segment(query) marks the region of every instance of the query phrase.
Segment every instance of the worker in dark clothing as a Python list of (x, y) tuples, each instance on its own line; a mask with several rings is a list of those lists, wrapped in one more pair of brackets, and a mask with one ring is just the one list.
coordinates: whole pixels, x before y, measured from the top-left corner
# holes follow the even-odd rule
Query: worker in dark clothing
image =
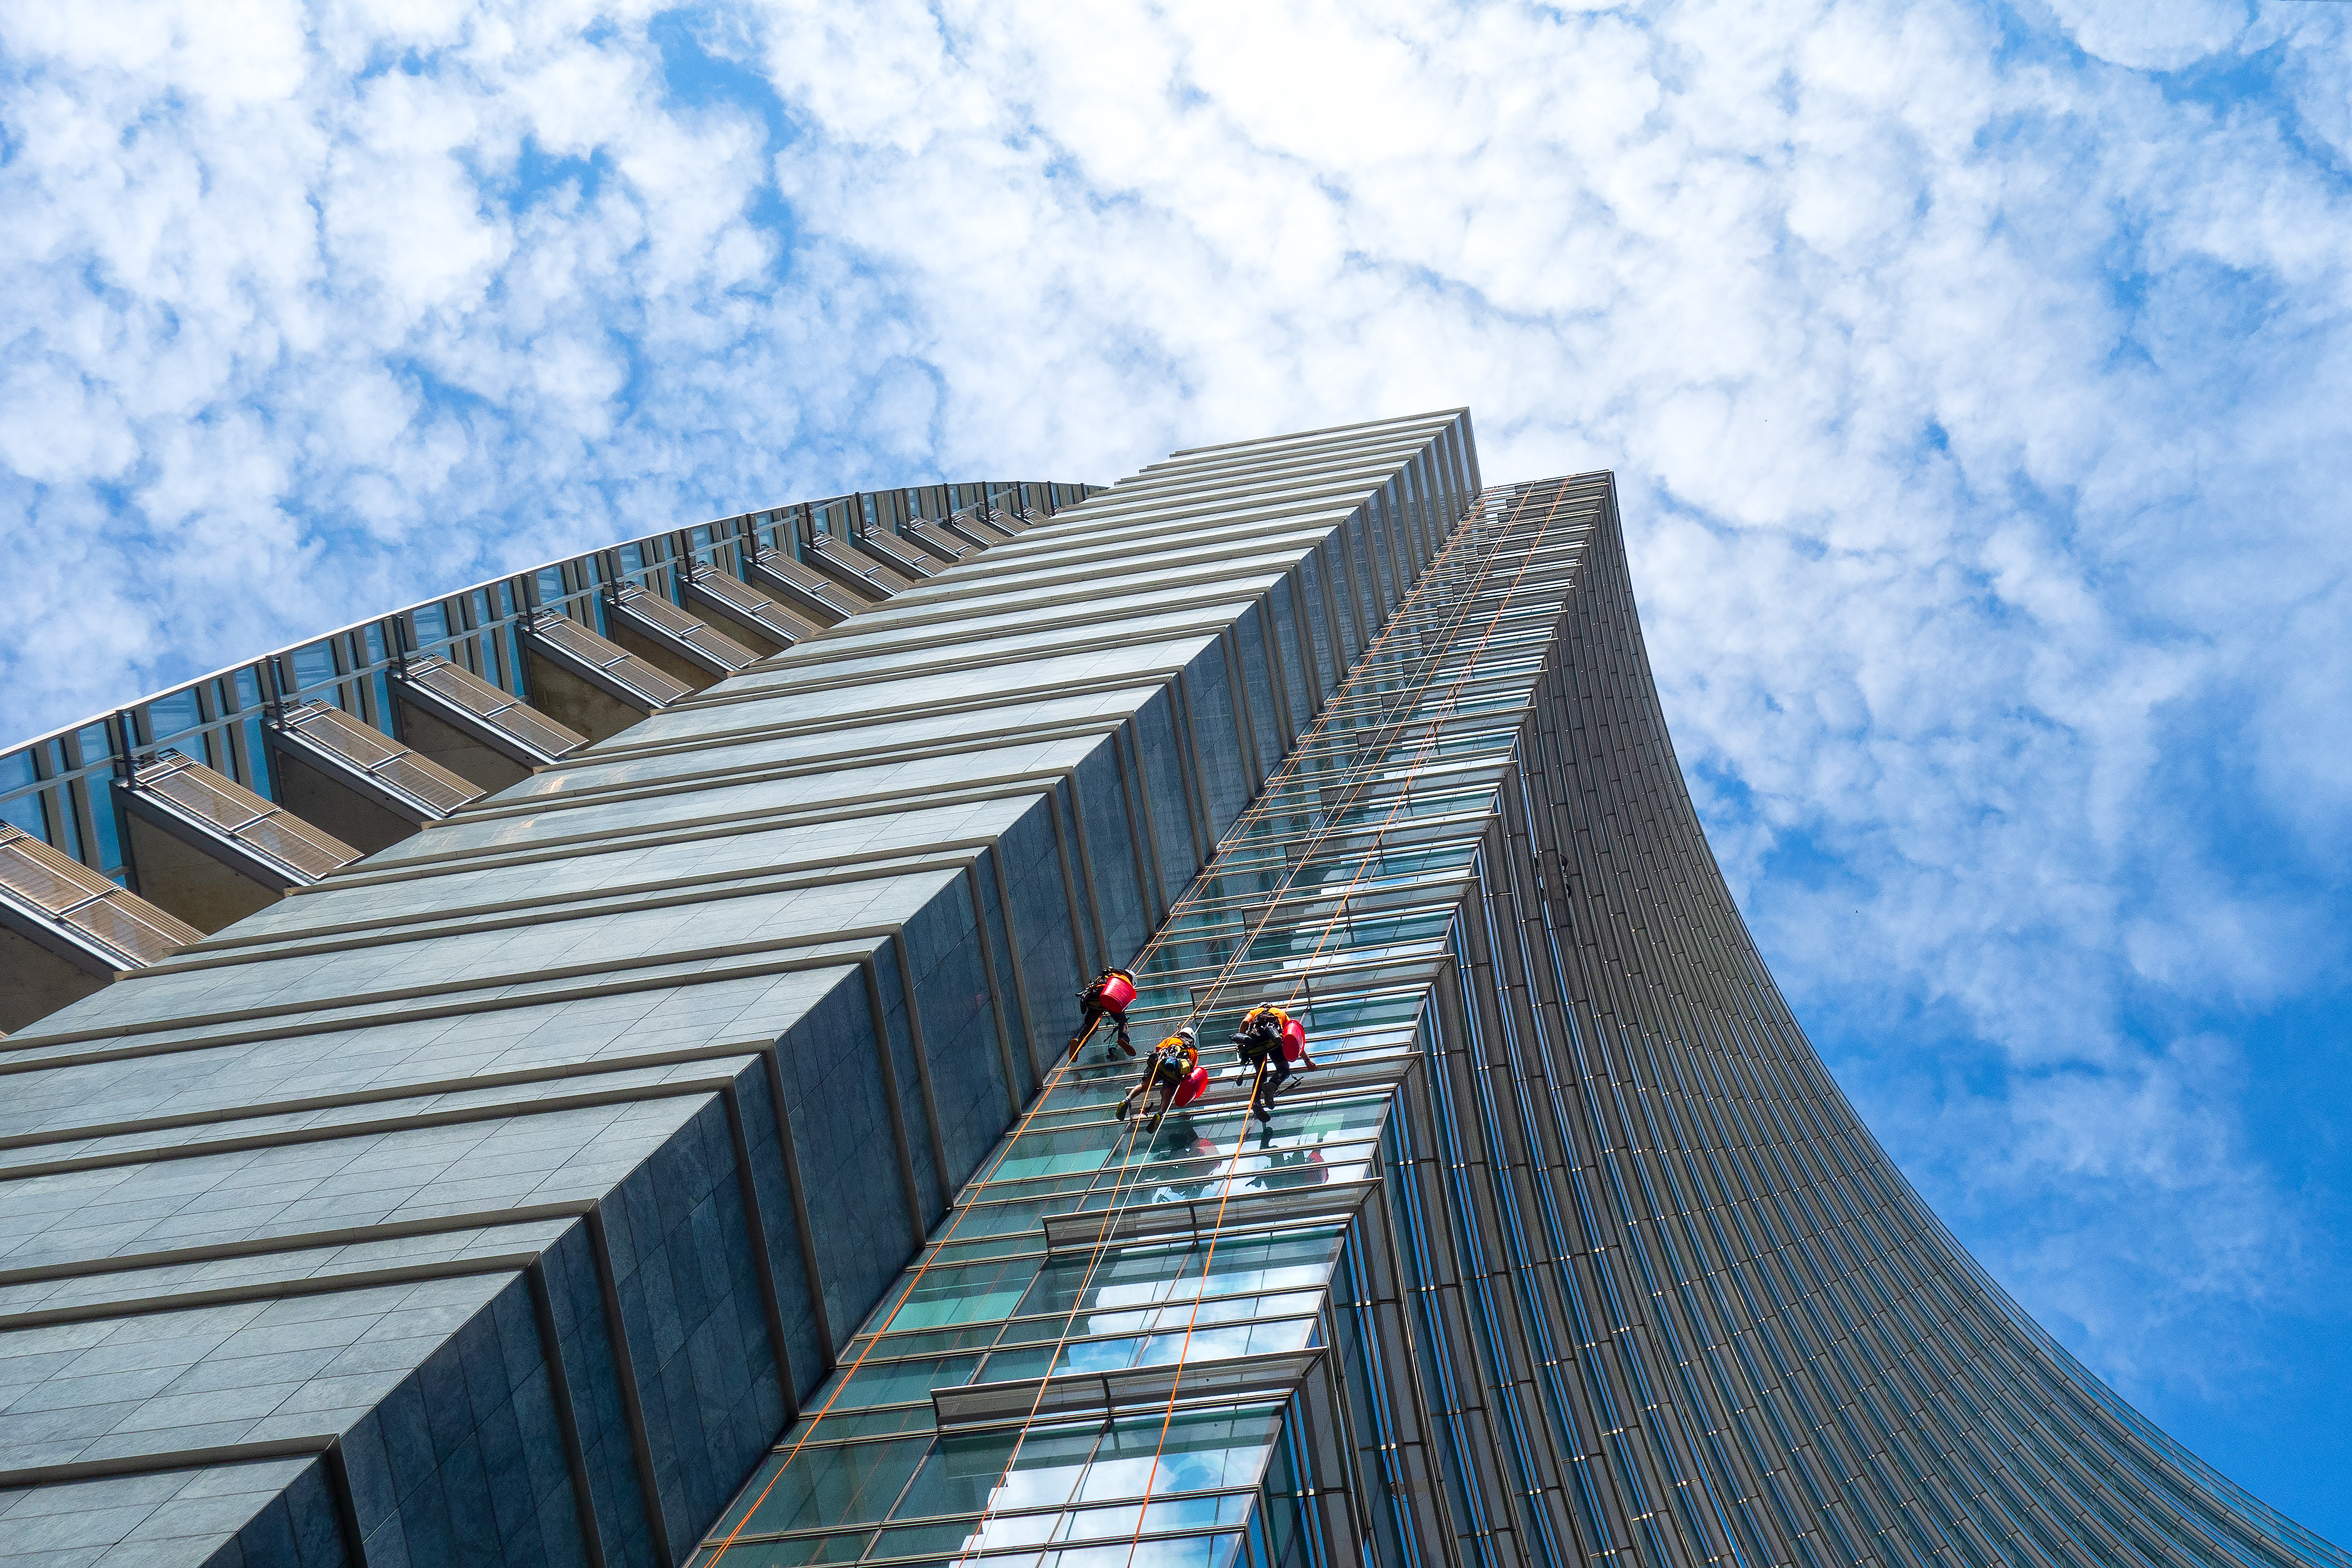
[(1233, 1040), (1242, 1062), (1242, 1074), (1254, 1080), (1249, 1114), (1262, 1123), (1271, 1123), (1271, 1102), (1277, 1092), (1296, 1071), (1315, 1068), (1317, 1064), (1304, 1053), (1305, 1028), (1277, 1005), (1266, 1004), (1252, 1009), (1244, 1018)]
[(1132, 1059), (1137, 1053), (1129, 1037), (1125, 1013), (1138, 995), (1133, 973), (1117, 968), (1106, 970), (1076, 996), (1082, 1011), (1082, 1024), (1068, 1044), (1068, 1059), (1075, 1059), (1101, 1019), (1108, 1018), (1116, 1025), (1116, 1047)]
[(1146, 1060), (1142, 1075), (1136, 1086), (1119, 1102), (1117, 1115), (1123, 1122), (1138, 1108), (1148, 1109), (1155, 1090), (1164, 1092), (1160, 1113), (1196, 1097), (1204, 1084), (1205, 1074), (1200, 1071), (1196, 1031), (1188, 1024), (1155, 1046)]

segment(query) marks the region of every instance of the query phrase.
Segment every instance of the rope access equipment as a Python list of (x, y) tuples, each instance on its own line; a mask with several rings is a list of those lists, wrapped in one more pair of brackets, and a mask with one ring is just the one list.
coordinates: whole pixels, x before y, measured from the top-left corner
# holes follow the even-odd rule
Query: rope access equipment
[(1165, 1099), (1157, 1115), (1163, 1118), (1168, 1112), (1196, 1100), (1207, 1086), (1207, 1070), (1200, 1064), (1196, 1030), (1188, 1024), (1153, 1048), (1138, 1084), (1118, 1103), (1118, 1118), (1124, 1122), (1136, 1108), (1148, 1106), (1154, 1090), (1165, 1090)]
[(1068, 1045), (1067, 1059), (1074, 1061), (1102, 1019), (1108, 1018), (1115, 1025), (1117, 1047), (1131, 1058), (1136, 1055), (1126, 1020), (1126, 1012), (1138, 995), (1134, 974), (1128, 969), (1108, 968), (1077, 995), (1083, 1021)]

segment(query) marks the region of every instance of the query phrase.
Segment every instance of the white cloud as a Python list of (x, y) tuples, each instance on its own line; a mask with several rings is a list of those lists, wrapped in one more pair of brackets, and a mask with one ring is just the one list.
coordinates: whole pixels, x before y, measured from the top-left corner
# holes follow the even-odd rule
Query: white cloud
[(2172, 3), (2150, 5), (2144, 0), (2051, 0), (2052, 7), (2063, 28), (2084, 52), (2117, 65), (2158, 70), (2179, 70), (2228, 47), (2247, 25), (2250, 7), (2241, 0), (2176, 0)]

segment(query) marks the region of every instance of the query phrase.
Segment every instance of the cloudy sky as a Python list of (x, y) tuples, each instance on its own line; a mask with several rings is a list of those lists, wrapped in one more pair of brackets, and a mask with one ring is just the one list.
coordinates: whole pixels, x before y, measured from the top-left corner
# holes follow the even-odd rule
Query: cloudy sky
[(772, 501), (942, 477), (1114, 478), (1176, 446), (1467, 402), (1490, 480), (1614, 467), (1668, 715), (1718, 852), (1799, 1014), (1904, 1167), (1999, 1277), (2082, 1357), (2228, 1473), (2337, 1541), (2352, 1541), (2352, 979), (2348, 359), (2352, 353), (2352, 6), (2293, 0), (2055, 0), (1424, 7), (1385, 4), (633, 5), (81, 0), (0, 7), (0, 742), (352, 618), (535, 559)]

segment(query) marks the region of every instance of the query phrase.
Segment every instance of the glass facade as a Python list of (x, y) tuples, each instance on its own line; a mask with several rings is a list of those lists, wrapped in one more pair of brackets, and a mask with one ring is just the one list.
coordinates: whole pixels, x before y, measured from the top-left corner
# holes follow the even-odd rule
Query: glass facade
[[(967, 509), (900, 517), (888, 491), (835, 510), (929, 551), (748, 549), (727, 579), (766, 594), (719, 632), (784, 645), (590, 746), (543, 727), (536, 769), (6, 1040), (0, 1061), (0, 1566), (719, 1568), (861, 1563), (1079, 1568), (1563, 1563), (2243, 1568), (2352, 1563), (2186, 1454), (2068, 1357), (1952, 1241), (1854, 1117), (1773, 988), (1706, 849), (1652, 691), (1608, 475), (1482, 488), (1466, 413), (1453, 411), (1186, 452), (991, 540)], [(1118, 1114), (1143, 1069), (1102, 1030), (1070, 1056), (1071, 996), (1108, 966), (1132, 969), (1134, 1043), (1195, 1027), (1212, 1074), (1197, 1098)], [(1229, 1040), (1245, 1012), (1272, 1003), (1306, 1023), (1306, 1054), (1265, 1107)], [(442, 642), (451, 703), (528, 729), (493, 664)], [(691, 584), (675, 597), (681, 617), (727, 612)]]

